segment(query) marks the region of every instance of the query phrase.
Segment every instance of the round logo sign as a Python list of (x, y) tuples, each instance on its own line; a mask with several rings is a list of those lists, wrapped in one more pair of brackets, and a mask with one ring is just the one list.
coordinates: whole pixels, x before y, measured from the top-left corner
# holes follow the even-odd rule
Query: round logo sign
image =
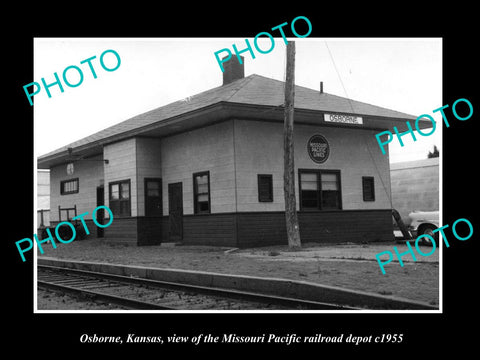
[(312, 136), (309, 140), (307, 144), (307, 150), (310, 157), (314, 162), (319, 164), (323, 163), (328, 159), (330, 151), (329, 145), (326, 139), (321, 135), (317, 134)]

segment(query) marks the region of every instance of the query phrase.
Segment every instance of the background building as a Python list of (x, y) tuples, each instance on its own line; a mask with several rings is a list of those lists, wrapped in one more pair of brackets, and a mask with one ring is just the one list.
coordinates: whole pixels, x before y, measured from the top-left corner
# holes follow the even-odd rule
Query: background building
[(37, 174), (37, 226), (48, 226), (50, 223), (50, 171), (46, 169), (38, 169)]
[(439, 157), (420, 160), (395, 163), (391, 164), (391, 174), (392, 198), (393, 206), (400, 214), (404, 222), (408, 224), (408, 214), (416, 210), (423, 211), (430, 211), (439, 210)]

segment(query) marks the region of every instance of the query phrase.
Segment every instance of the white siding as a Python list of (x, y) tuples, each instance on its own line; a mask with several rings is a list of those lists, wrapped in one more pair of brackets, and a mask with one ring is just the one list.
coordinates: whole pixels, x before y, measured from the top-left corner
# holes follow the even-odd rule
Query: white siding
[[(104, 158), (109, 160), (109, 164), (105, 164), (105, 204), (109, 206), (109, 183), (124, 180), (130, 180), (131, 212), (131, 216), (137, 216), (137, 196), (136, 145), (136, 139), (132, 138), (119, 142), (107, 145), (104, 148)], [(108, 218), (108, 212), (104, 215)]]
[(144, 178), (162, 178), (161, 157), (161, 139), (143, 138), (137, 138), (136, 142), (137, 179), (137, 191), (138, 195), (137, 208), (137, 216), (145, 216), (145, 197), (144, 192), (145, 183)]
[[(62, 208), (69, 208), (77, 205), (77, 214), (81, 214), (85, 212), (89, 213), (86, 219), (91, 219), (91, 214), (96, 206), (96, 188), (103, 184), (104, 175), (103, 170), (102, 155), (94, 157), (88, 159), (97, 161), (78, 161), (74, 162), (74, 174), (68, 175), (66, 171), (67, 164), (59, 165), (51, 168), (50, 173), (50, 221), (59, 221), (58, 206)], [(74, 194), (60, 195), (60, 182), (66, 180), (73, 179), (79, 178), (79, 192)], [(64, 217), (66, 213), (62, 211), (62, 220), (66, 220)]]
[[(168, 183), (182, 182), (183, 188), (184, 214), (193, 214), (193, 190), (192, 177), (195, 172), (210, 171), (210, 188), (211, 212), (216, 213), (252, 211), (284, 211), (283, 182), (283, 123), (239, 120), (231, 120), (161, 139), (145, 138), (133, 138), (104, 146), (104, 156), (98, 155), (95, 160), (109, 159), (109, 163), (83, 161), (75, 162), (75, 172), (71, 177), (66, 174), (66, 164), (52, 168), (50, 185), (52, 222), (58, 220), (58, 206), (71, 207), (76, 203), (79, 214), (92, 211), (96, 206), (96, 187), (105, 184), (105, 205), (109, 204), (109, 183), (122, 180), (131, 180), (131, 216), (144, 216), (144, 177), (162, 178), (164, 216), (168, 214)], [(390, 181), (388, 155), (382, 155), (375, 138), (373, 130), (337, 128), (295, 124), (295, 178), (298, 204), (298, 169), (314, 169), (341, 170), (342, 209), (390, 209)], [(330, 144), (330, 157), (324, 164), (316, 164), (310, 159), (306, 148), (308, 140), (314, 134), (322, 134)], [(273, 202), (258, 202), (257, 174), (271, 174), (273, 178)], [(363, 202), (362, 176), (373, 176), (375, 180), (375, 202)], [(79, 194), (60, 195), (60, 181), (79, 177)]]
[(204, 171), (210, 171), (210, 187), (211, 213), (228, 212), (235, 212), (235, 198), (233, 148), (233, 121), (228, 121), (162, 139), (161, 156), (163, 187), (163, 203), (164, 215), (168, 215), (168, 183), (183, 182), (183, 194), (184, 214), (193, 214), (193, 173)]
[[(390, 184), (388, 155), (382, 155), (375, 138), (373, 130), (337, 128), (295, 124), (294, 136), (295, 170), (295, 181), (297, 201), (297, 210), (299, 201), (298, 186), (298, 169), (314, 169), (341, 170), (341, 185), (343, 209), (385, 209), (390, 208)], [(237, 184), (237, 211), (284, 211), (283, 176), (283, 124), (254, 121), (235, 120), (235, 149)], [(322, 134), (330, 144), (330, 156), (324, 164), (316, 164), (310, 158), (307, 151), (307, 143), (310, 137), (315, 134)], [(274, 201), (270, 203), (258, 202), (257, 174), (273, 174), (273, 191)], [(363, 202), (362, 176), (375, 176), (375, 202)]]

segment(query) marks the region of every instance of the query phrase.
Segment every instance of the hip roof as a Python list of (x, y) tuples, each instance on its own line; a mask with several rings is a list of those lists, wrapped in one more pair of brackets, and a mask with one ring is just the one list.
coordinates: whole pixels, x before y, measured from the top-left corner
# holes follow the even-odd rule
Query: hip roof
[[(258, 113), (258, 108), (273, 109), (278, 109), (276, 117), (283, 111), (284, 95), (284, 82), (255, 74), (236, 80), (228, 84), (217, 87), (138, 115), (55, 150), (38, 158), (38, 168), (47, 168), (53, 165), (68, 161), (68, 149), (87, 151), (95, 148), (97, 153), (101, 152), (101, 148), (106, 144), (136, 135), (142, 135), (167, 136), (168, 132), (159, 132), (158, 128), (175, 122), (178, 128), (180, 123), (187, 121), (191, 122), (192, 116), (203, 115), (205, 119), (199, 124), (206, 125), (211, 121), (219, 121), (222, 116), (226, 118), (234, 116), (233, 105), (236, 110), (236, 116), (240, 110), (254, 107), (260, 120), (262, 115)], [(348, 114), (369, 117), (377, 121), (377, 128), (386, 128), (394, 122), (399, 128), (403, 128), (406, 120), (416, 120), (415, 116), (311, 89), (295, 85), (295, 110), (316, 115), (315, 123), (324, 124), (318, 114), (327, 112)], [(213, 116), (213, 110), (223, 110), (216, 111), (217, 115)], [(210, 111), (209, 117), (205, 114)]]

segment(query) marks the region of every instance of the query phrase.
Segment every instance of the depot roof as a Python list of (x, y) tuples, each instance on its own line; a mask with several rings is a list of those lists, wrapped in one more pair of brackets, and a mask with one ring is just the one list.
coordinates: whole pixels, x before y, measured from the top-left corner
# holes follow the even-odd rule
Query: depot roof
[[(68, 151), (69, 147), (74, 155), (83, 157), (101, 153), (104, 145), (135, 136), (152, 136), (161, 137), (171, 135), (231, 118), (283, 121), (284, 82), (254, 74), (203, 92), (185, 99), (171, 103), (136, 116), (41, 156), (38, 159), (38, 168), (46, 168), (63, 163), (68, 162), (71, 155)], [(390, 129), (395, 126), (401, 131), (406, 131), (405, 121), (416, 120), (415, 116), (300, 86), (295, 86), (295, 122), (331, 126), (358, 127), (377, 130)], [(323, 113), (338, 113), (363, 117), (363, 125), (332, 123), (324, 122)], [(431, 123), (420, 121), (419, 128), (431, 127)]]

